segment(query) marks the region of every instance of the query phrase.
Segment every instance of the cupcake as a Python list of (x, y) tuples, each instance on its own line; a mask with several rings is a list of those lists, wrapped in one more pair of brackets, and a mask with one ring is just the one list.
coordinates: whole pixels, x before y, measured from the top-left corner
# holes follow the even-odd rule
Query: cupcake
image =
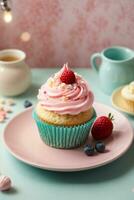
[(124, 86), (122, 90), (121, 89), (122, 100), (122, 104), (123, 108), (129, 112), (133, 112), (134, 114), (134, 81), (132, 82), (128, 85)]
[(81, 76), (74, 72), (69, 69), (66, 63), (61, 70), (57, 73), (48, 79), (46, 83), (42, 85), (37, 96), (38, 100), (35, 110), (33, 113), (33, 117), (37, 125), (39, 132), (40, 136), (45, 143), (50, 146), (57, 148), (63, 148), (65, 149), (74, 148), (84, 144), (89, 135), (90, 129), (96, 117), (95, 111), (92, 105), (93, 105), (94, 96), (87, 83)]

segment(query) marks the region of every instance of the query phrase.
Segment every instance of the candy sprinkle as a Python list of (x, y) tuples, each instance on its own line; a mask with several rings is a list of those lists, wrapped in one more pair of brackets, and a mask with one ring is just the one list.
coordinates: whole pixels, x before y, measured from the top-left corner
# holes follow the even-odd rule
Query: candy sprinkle
[(6, 118), (7, 114), (7, 112), (3, 109), (5, 108), (1, 108), (0, 111), (0, 123), (3, 123)]
[(1, 110), (0, 112), (0, 116), (3, 116), (5, 119), (6, 115), (6, 111), (5, 110)]
[(4, 108), (5, 107), (0, 104), (0, 110), (1, 112)]
[(12, 99), (7, 99), (6, 101), (6, 105), (11, 106), (15, 105), (15, 101)]
[(25, 100), (24, 103), (24, 107), (27, 108), (32, 106), (32, 104), (29, 100)]
[(4, 109), (6, 113), (12, 113), (13, 112), (9, 107), (5, 107)]
[(4, 122), (5, 118), (4, 116), (0, 115), (0, 123)]
[(0, 98), (0, 104), (3, 104), (1, 105), (5, 104), (5, 100), (2, 98)]

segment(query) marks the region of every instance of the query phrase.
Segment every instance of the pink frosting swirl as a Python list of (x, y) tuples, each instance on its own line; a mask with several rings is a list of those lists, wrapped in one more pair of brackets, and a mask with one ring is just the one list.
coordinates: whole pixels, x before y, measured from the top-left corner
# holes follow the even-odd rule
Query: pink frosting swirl
[(58, 73), (53, 76), (55, 77), (50, 77), (48, 80), (39, 90), (38, 98), (41, 106), (45, 107), (43, 108), (49, 111), (53, 111), (59, 114), (69, 114), (74, 115), (78, 114), (87, 110), (92, 107), (94, 97), (92, 92), (88, 86), (85, 80), (82, 79), (79, 75), (75, 73), (76, 81), (75, 83), (71, 84), (66, 84), (61, 82), (60, 80), (60, 76), (66, 66), (64, 64), (64, 67)]

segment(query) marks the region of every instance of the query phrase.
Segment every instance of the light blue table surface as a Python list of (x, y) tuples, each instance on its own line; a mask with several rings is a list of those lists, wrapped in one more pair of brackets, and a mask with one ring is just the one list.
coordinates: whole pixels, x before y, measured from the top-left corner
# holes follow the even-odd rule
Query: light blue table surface
[[(110, 164), (94, 169), (86, 171), (80, 172), (66, 173), (52, 172), (39, 169), (33, 167), (25, 164), (18, 160), (13, 157), (5, 148), (2, 142), (2, 137), (4, 129), (6, 123), (0, 125), (0, 171), (5, 174), (11, 177), (13, 182), (13, 188), (10, 192), (0, 193), (0, 200), (49, 200), (53, 199), (58, 200), (68, 200), (66, 199), (75, 200), (73, 199), (81, 200), (85, 200), (89, 199), (96, 200), (134, 200), (134, 145), (132, 145), (128, 151), (122, 157)], [(25, 94), (15, 98), (17, 104), (13, 107), (14, 112), (10, 114), (10, 118), (11, 118), (24, 109), (23, 104), (25, 99), (32, 101), (35, 105), (37, 92), (41, 84), (44, 83), (51, 74), (57, 71), (57, 69), (33, 69), (32, 72), (32, 87)], [(105, 104), (110, 105), (110, 97), (101, 92), (99, 88), (99, 84), (97, 76), (92, 70), (86, 69), (76, 69), (76, 71), (84, 77), (90, 84), (93, 91), (95, 95), (95, 101), (101, 102)], [(126, 116), (130, 122), (134, 126), (134, 118)]]

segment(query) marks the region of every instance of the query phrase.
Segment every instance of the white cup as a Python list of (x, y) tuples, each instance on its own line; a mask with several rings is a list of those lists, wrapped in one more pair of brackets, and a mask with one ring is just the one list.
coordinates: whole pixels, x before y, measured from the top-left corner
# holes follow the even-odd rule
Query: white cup
[(6, 96), (15, 96), (21, 94), (26, 91), (29, 87), (31, 83), (31, 74), (30, 69), (26, 63), (25, 62), (26, 55), (23, 51), (15, 49), (6, 49), (0, 51), (0, 94)]

